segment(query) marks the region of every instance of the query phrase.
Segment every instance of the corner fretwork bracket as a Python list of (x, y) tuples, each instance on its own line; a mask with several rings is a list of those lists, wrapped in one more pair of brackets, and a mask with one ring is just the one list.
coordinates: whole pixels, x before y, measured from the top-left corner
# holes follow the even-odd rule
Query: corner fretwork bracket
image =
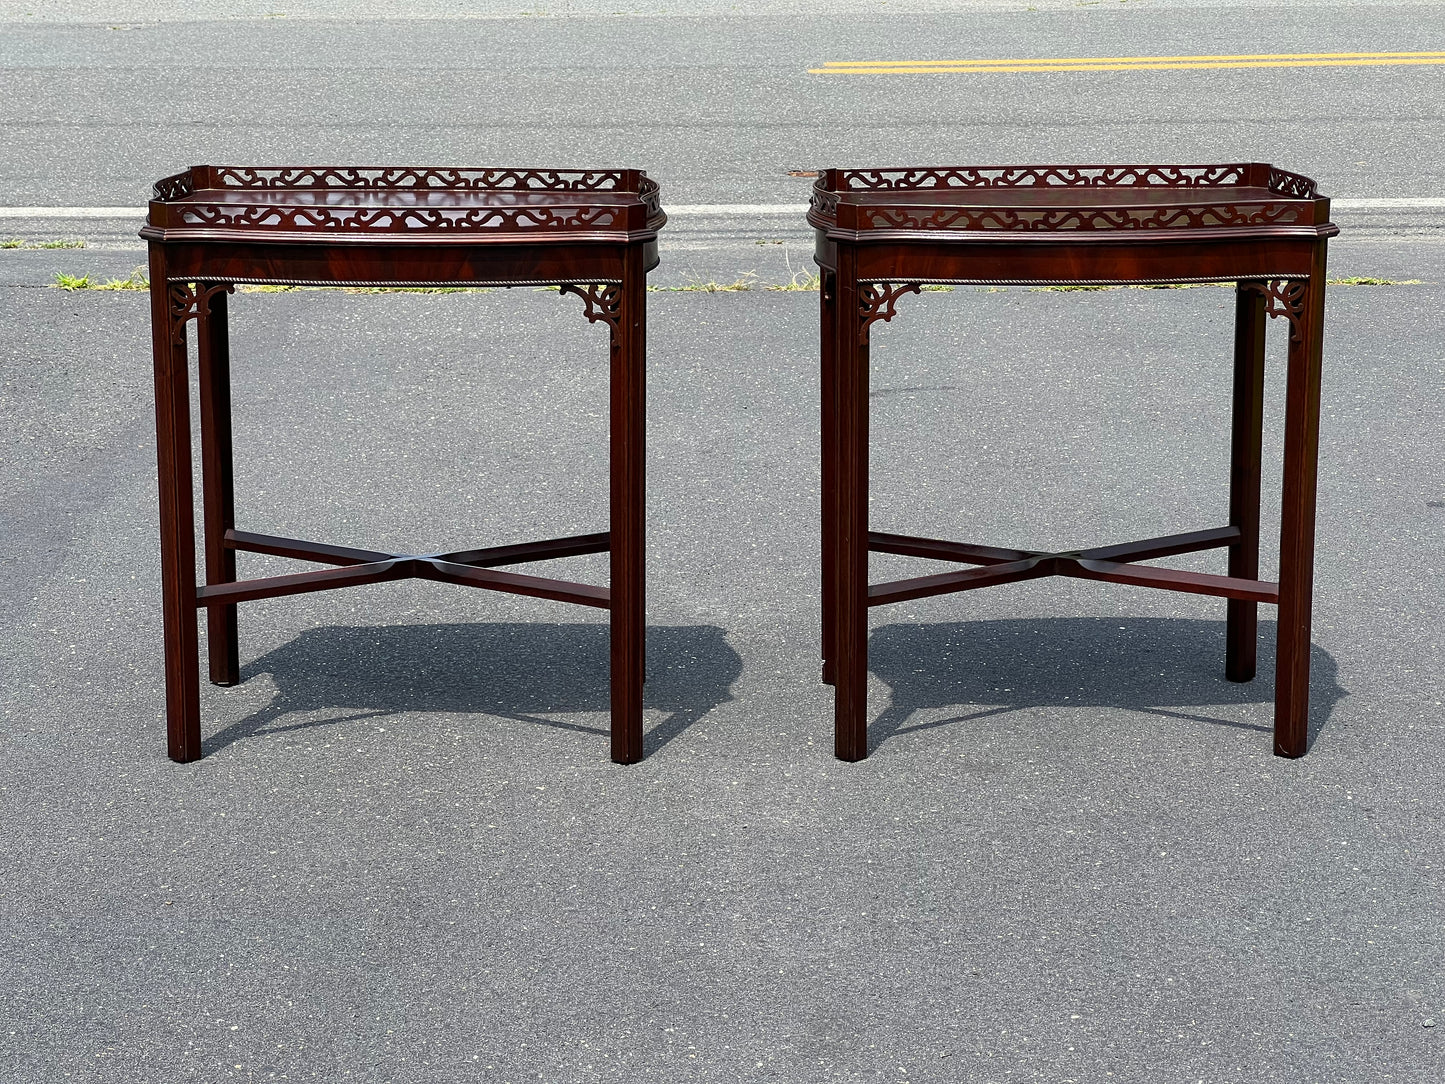
[(876, 283), (864, 283), (859, 286), (860, 344), (865, 345), (869, 344), (869, 330), (872, 324), (880, 319), (887, 323), (896, 315), (896, 302), (904, 293), (920, 293), (922, 283), (915, 282), (892, 283), (880, 282)]
[(235, 284), (223, 283), (209, 285), (186, 282), (168, 284), (167, 293), (171, 322), (171, 341), (176, 344), (183, 344), (185, 340), (185, 322), (199, 318), (209, 310), (210, 299), (217, 293), (235, 293)]
[(585, 307), (584, 315), (591, 322), (605, 322), (614, 330), (618, 329), (622, 302), (622, 290), (619, 284), (596, 283), (598, 284), (565, 284), (560, 286), (560, 292), (564, 294), (572, 293), (583, 299)]
[(1240, 290), (1261, 294), (1265, 300), (1265, 312), (1272, 317), (1286, 316), (1290, 325), (1290, 340), (1299, 343), (1302, 339), (1302, 320), (1309, 283), (1305, 280), (1271, 279), (1259, 281), (1241, 281), (1237, 284)]

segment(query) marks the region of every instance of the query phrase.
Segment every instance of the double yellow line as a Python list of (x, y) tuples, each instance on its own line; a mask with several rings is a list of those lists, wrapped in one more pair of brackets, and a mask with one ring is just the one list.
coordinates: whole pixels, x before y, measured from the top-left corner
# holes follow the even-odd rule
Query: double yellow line
[(1445, 52), (1382, 53), (1322, 53), (1036, 59), (888, 61), (828, 61), (823, 67), (809, 70), (811, 74), (843, 75), (1009, 73), (1266, 68), (1292, 67), (1445, 65)]

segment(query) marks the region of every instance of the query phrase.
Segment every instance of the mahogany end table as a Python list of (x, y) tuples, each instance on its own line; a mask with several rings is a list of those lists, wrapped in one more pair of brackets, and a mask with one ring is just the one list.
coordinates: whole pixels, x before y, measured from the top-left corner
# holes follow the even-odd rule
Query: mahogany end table
[[(958, 167), (825, 170), (815, 184), (807, 219), (816, 231), (816, 261), (821, 267), (823, 679), (835, 685), (835, 754), (846, 761), (867, 757), (867, 610), (873, 606), (998, 584), (1058, 575), (1225, 597), (1227, 602), (1226, 677), (1248, 682), (1255, 676), (1257, 604), (1278, 605), (1274, 752), (1293, 758), (1306, 752), (1317, 459), (1327, 238), (1339, 233), (1313, 180), (1260, 163), (1219, 165)], [(926, 284), (1063, 285), (1236, 283), (1229, 523), (1179, 535), (1060, 553), (1008, 549), (869, 531), (868, 524), (869, 329), (893, 318), (899, 297)], [(1258, 580), (1264, 333), (1266, 314), (1289, 320), (1279, 583)], [(870, 586), (867, 577), (869, 551), (919, 556), (972, 567)], [(1215, 548), (1228, 548), (1227, 576), (1164, 569), (1137, 562)]]
[[(611, 757), (620, 764), (641, 760), (644, 611), (644, 398), (646, 273), (658, 263), (657, 232), (664, 223), (657, 184), (639, 170), (610, 170), (198, 166), (157, 182), (142, 236), (149, 244), (157, 432), (168, 742), (171, 759), (185, 762), (201, 757), (197, 609), (208, 611), (209, 679), (223, 686), (239, 681), (237, 604), (250, 600), (415, 577), (601, 608), (610, 611)], [(610, 337), (610, 523), (603, 533), (445, 553), (396, 554), (237, 530), (234, 520), (231, 403), (226, 298), (238, 283), (334, 286), (556, 286), (583, 299), (587, 320), (607, 325)], [(186, 330), (196, 322), (203, 487), (204, 586), (196, 583)], [(501, 566), (599, 552), (610, 554), (610, 586), (602, 587), (504, 571)], [(268, 554), (331, 565), (325, 570), (237, 581), (236, 551)]]

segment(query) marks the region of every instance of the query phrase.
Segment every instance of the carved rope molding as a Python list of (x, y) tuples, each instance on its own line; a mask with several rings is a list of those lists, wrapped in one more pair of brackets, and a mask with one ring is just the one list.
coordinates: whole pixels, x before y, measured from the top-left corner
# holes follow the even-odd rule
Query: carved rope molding
[(185, 343), (185, 325), (187, 321), (199, 318), (209, 311), (210, 298), (219, 292), (234, 293), (235, 285), (231, 283), (221, 283), (198, 289), (195, 283), (172, 283), (167, 287), (171, 322), (171, 341), (178, 346)]
[(614, 332), (618, 329), (622, 304), (622, 290), (619, 284), (598, 283), (596, 284), (563, 284), (559, 289), (562, 294), (574, 294), (582, 298), (585, 306), (584, 314), (590, 322), (606, 322)]
[(869, 342), (869, 328), (877, 320), (890, 321), (896, 314), (896, 302), (905, 293), (920, 293), (922, 284), (918, 282), (889, 283), (888, 282), (859, 284), (860, 343), (866, 346)]
[(1265, 302), (1265, 311), (1271, 317), (1286, 317), (1290, 325), (1290, 341), (1296, 343), (1303, 341), (1302, 319), (1309, 286), (1308, 280), (1271, 279), (1264, 281), (1242, 281), (1238, 283), (1239, 289), (1263, 295)]

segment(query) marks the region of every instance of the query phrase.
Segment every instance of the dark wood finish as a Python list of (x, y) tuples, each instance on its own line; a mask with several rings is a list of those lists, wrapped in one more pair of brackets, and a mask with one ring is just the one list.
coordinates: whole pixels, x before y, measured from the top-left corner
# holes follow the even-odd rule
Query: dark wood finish
[(615, 317), (611, 323), (611, 461), (610, 578), (614, 593), (610, 655), (611, 704), (614, 722), (611, 735), (611, 758), (618, 763), (632, 763), (642, 759), (642, 692), (644, 680), (644, 467), (643, 424), (645, 413), (644, 345), (645, 341), (645, 277), (641, 252), (634, 250), (626, 256), (628, 263)]
[[(846, 761), (867, 756), (867, 609), (872, 606), (1056, 574), (1227, 598), (1226, 676), (1248, 681), (1255, 675), (1258, 602), (1280, 606), (1274, 748), (1280, 756), (1301, 756), (1307, 747), (1310, 618), (1326, 242), (1338, 232), (1312, 180), (1262, 163), (1220, 165), (948, 167), (824, 171), (814, 187), (809, 213), (822, 280), (822, 628), (824, 679), (835, 684), (835, 752)], [(1229, 515), (1225, 527), (1064, 553), (1016, 550), (868, 531), (868, 348), (872, 328), (895, 317), (899, 300), (928, 283), (1047, 285), (1173, 284), (1192, 282), (1237, 282)], [(1286, 317), (1290, 325), (1280, 583), (1258, 580), (1265, 315)], [(866, 575), (869, 550), (955, 562), (975, 567), (869, 586)], [(1139, 562), (1215, 548), (1228, 548), (1227, 576), (1145, 566)]]
[(196, 606), (194, 512), (193, 506), (188, 375), (184, 324), (173, 325), (166, 282), (167, 270), (165, 252), (152, 250), (150, 264), (151, 281), (163, 284), (151, 290), (155, 399), (157, 431), (159, 522), (168, 749), (171, 759), (184, 762), (200, 757), (198, 636)]
[(836, 366), (837, 319), (836, 272), (825, 268), (820, 275), (820, 331), (821, 353), (820, 376), (820, 421), (821, 443), (820, 483), (821, 495), (821, 632), (822, 680), (831, 685), (834, 681), (832, 630), (834, 625), (836, 586), (836, 568), (832, 540), (837, 504), (837, 434)]
[(984, 546), (870, 531), (868, 537), (871, 551), (982, 565), (993, 565), (1040, 557), (1069, 557), (1115, 561), (1119, 560), (1142, 561), (1232, 545), (1239, 538), (1239, 528), (1230, 526), (1058, 554)]
[[(200, 329), (198, 374), (202, 460), (205, 564), (207, 585), (229, 584), (236, 579), (235, 549), (226, 545), (225, 534), (234, 528), (233, 459), (226, 290), (205, 293), (209, 307)], [(207, 611), (210, 681), (221, 686), (239, 683), (238, 619), (235, 604), (210, 606)]]
[[(1256, 289), (1236, 286), (1236, 304), (1230, 494), (1230, 522), (1239, 529), (1239, 537), (1229, 548), (1228, 574), (1232, 577), (1256, 579), (1258, 572), (1265, 345), (1265, 299)], [(1256, 675), (1257, 603), (1242, 599), (1230, 599), (1227, 605), (1226, 653), (1226, 677), (1235, 682), (1249, 682)]]
[(858, 283), (855, 253), (851, 248), (840, 248), (836, 271), (837, 289), (834, 380), (835, 390), (835, 502), (831, 540), (834, 570), (834, 616), (833, 671), (835, 691), (835, 756), (854, 762), (867, 756), (867, 536), (869, 417), (868, 398), (869, 358), (866, 322), (858, 326), (866, 288)]
[(203, 586), (196, 590), (197, 605), (211, 607), (230, 608), (240, 602), (327, 590), (369, 583), (385, 582), (406, 578), (414, 573), (401, 561), (385, 560), (366, 564), (357, 564), (279, 576), (258, 578), (237, 582)]
[(1267, 303), (1286, 293), (1296, 299), (1291, 306), (1291, 333), (1288, 354), (1281, 531), (1280, 588), (1276, 666), (1275, 754), (1298, 758), (1307, 751), (1308, 730), (1310, 646), (1319, 423), (1326, 256), (1323, 242), (1316, 253), (1313, 272), (1307, 281), (1267, 294)]
[[(609, 536), (606, 531), (587, 535), (420, 556), (414, 558), (483, 568), (567, 557), (609, 551)], [(351, 565), (398, 559), (408, 556), (240, 531), (230, 530), (225, 533), (225, 543), (232, 549), (338, 565)]]
[[(645, 276), (657, 263), (657, 233), (665, 222), (656, 184), (640, 171), (415, 168), (198, 166), (157, 183), (142, 237), (149, 241), (155, 374), (169, 756), (185, 762), (201, 756), (197, 608), (207, 610), (210, 678), (219, 685), (239, 681), (237, 606), (240, 602), (415, 577), (607, 609), (611, 621), (612, 758), (621, 764), (641, 760), (644, 616)], [(610, 530), (567, 538), (429, 554), (397, 554), (235, 529), (227, 296), (238, 283), (325, 285), (553, 285), (582, 299), (585, 319), (608, 326), (610, 359)], [(197, 324), (205, 586), (196, 585), (186, 327)], [(500, 566), (609, 551), (609, 588), (495, 569)], [(290, 575), (237, 580), (237, 551), (267, 554), (334, 566)]]
[(481, 567), (495, 567), (510, 564), (569, 557), (609, 551), (610, 543), (608, 531), (579, 536), (463, 551), (436, 556), (445, 561)]
[(225, 543), (234, 550), (264, 554), (333, 565), (356, 565), (391, 560), (395, 555), (387, 553), (293, 539), (232, 529), (224, 537)]
[[(550, 577), (541, 577), (434, 560), (416, 560), (409, 565), (420, 578), (484, 588), (501, 592), (528, 596), (611, 610), (613, 593), (611, 588), (570, 582)], [(641, 727), (640, 703), (636, 718), (624, 718), (621, 723)], [(618, 638), (618, 619), (614, 617), (611, 630), (614, 641)]]
[(872, 606), (961, 591), (995, 584), (1053, 576), (1063, 576), (1158, 587), (1191, 593), (1217, 595), (1233, 599), (1275, 602), (1278, 594), (1276, 585), (1237, 576), (1224, 577), (1129, 564), (1140, 561), (1234, 545), (1241, 535), (1238, 527), (1230, 526), (1122, 544), (1061, 553), (1013, 550), (870, 532), (868, 548), (871, 552), (885, 552), (986, 566), (868, 586), (868, 606)]

